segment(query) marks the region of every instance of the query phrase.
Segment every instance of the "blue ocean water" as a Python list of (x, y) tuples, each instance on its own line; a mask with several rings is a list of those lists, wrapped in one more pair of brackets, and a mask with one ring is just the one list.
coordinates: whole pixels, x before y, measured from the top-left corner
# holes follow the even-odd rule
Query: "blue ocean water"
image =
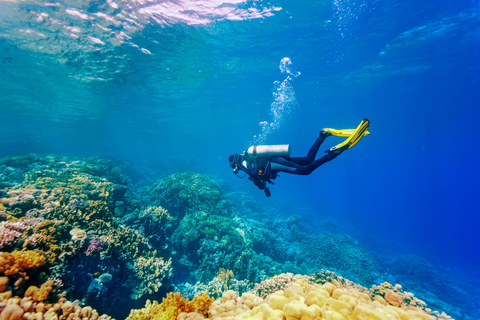
[[(136, 162), (158, 162), (179, 170), (190, 170), (210, 174), (222, 180), (229, 189), (250, 193), (266, 207), (300, 215), (313, 229), (317, 220), (332, 219), (343, 229), (379, 255), (390, 257), (411, 253), (423, 257), (439, 270), (462, 283), (479, 281), (473, 277), (479, 271), (480, 221), (477, 122), (480, 117), (480, 10), (479, 1), (286, 1), (112, 1), (45, 1), (0, 1), (0, 157), (32, 153), (86, 156), (106, 155)], [(230, 154), (243, 152), (251, 143), (291, 144), (293, 155), (304, 156), (322, 128), (354, 128), (364, 117), (371, 120), (371, 134), (352, 149), (308, 176), (280, 175), (271, 188), (272, 197), (268, 199), (246, 179), (240, 180), (232, 174), (227, 159)], [(341, 138), (329, 137), (320, 152), (340, 142)]]

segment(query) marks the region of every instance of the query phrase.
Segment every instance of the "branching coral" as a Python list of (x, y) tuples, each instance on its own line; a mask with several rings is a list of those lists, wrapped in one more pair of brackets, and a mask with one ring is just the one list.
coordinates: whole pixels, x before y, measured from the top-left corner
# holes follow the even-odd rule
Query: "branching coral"
[[(132, 275), (137, 283), (133, 286), (134, 290), (133, 294), (130, 296), (134, 299), (137, 299), (146, 293), (151, 294), (158, 291), (161, 286), (164, 279), (170, 277), (172, 272), (171, 265), (172, 262), (170, 258), (167, 262), (162, 258), (158, 258), (153, 256), (148, 258), (140, 257), (135, 260)], [(155, 256), (156, 252), (153, 252)]]
[(224, 268), (220, 268), (217, 274), (208, 284), (204, 285), (198, 283), (195, 285), (196, 289), (195, 291), (203, 291), (208, 292), (209, 295), (215, 298), (221, 297), (223, 293), (229, 290), (234, 290), (238, 292), (244, 292), (248, 290), (250, 285), (245, 281), (235, 279), (233, 271), (229, 270), (225, 270)]
[[(111, 239), (108, 241), (104, 241), (105, 245), (105, 251), (109, 252), (114, 252), (119, 255), (123, 259), (131, 260), (148, 254), (148, 252), (152, 251), (152, 247), (144, 237), (136, 231), (128, 227), (118, 226), (108, 223), (102, 226), (102, 229), (97, 229), (97, 233)], [(97, 220), (93, 225), (94, 225), (101, 221)]]
[(103, 242), (101, 240), (93, 239), (91, 239), (89, 244), (85, 252), (86, 255), (88, 256), (97, 254), (101, 254), (104, 248)]
[(35, 241), (39, 241), (35, 243), (37, 248), (42, 249), (46, 252), (47, 263), (53, 264), (59, 255), (62, 251), (61, 244), (62, 239), (64, 236), (64, 231), (61, 223), (49, 220), (45, 220), (33, 229), (36, 235), (37, 234)]
[(5, 247), (11, 246), (17, 242), (21, 238), (23, 233), (26, 229), (26, 227), (23, 223), (19, 222), (15, 222), (15, 223), (3, 221), (4, 222), (0, 222), (0, 249), (3, 249)]
[(173, 223), (175, 219), (171, 216), (167, 210), (160, 206), (150, 206), (145, 209), (140, 211), (138, 215), (132, 214), (128, 219), (128, 225), (137, 229), (145, 236), (155, 249), (164, 251), (168, 247), (167, 240), (167, 235), (170, 234)]

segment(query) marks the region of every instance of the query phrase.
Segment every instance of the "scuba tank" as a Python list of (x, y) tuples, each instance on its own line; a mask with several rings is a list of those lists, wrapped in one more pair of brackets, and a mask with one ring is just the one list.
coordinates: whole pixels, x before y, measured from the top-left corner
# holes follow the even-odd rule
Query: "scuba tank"
[(290, 145), (286, 144), (287, 145), (261, 145), (253, 146), (249, 147), (246, 153), (249, 156), (255, 156), (278, 157), (290, 157), (291, 151)]

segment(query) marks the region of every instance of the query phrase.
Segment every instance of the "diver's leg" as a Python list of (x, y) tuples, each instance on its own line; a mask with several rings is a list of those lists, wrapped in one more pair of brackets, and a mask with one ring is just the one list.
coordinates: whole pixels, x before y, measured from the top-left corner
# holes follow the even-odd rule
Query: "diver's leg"
[(270, 172), (273, 173), (283, 172), (292, 173), (296, 171), (298, 169), (302, 167), (302, 166), (295, 163), (287, 160), (286, 158), (280, 157), (275, 157), (270, 160)]
[[(290, 163), (290, 165), (286, 167), (288, 167), (288, 170), (289, 171), (285, 170), (285, 166), (282, 166), (278, 171), (288, 172), (289, 173), (299, 175), (308, 175), (311, 173), (320, 166), (325, 163), (332, 160), (338, 156), (342, 152), (328, 152), (327, 154), (320, 158), (312, 162), (305, 166), (294, 166), (295, 164)], [(272, 164), (272, 170), (275, 168), (273, 162)]]
[(291, 161), (287, 158), (276, 157), (271, 160), (270, 167), (271, 172), (275, 172), (276, 173), (281, 172), (285, 172), (298, 175), (308, 175), (320, 166), (325, 163), (332, 160), (342, 153), (340, 152), (334, 152), (328, 151), (324, 156), (304, 166), (298, 164)]
[(306, 157), (292, 157), (284, 158), (288, 161), (303, 166), (305, 166), (313, 162), (314, 162), (317, 153), (319, 149), (319, 148), (325, 139), (327, 137), (331, 135), (332, 134), (328, 132), (324, 132), (322, 129), (319, 136), (314, 143), (310, 149)]
[(341, 153), (329, 152), (320, 158), (307, 165), (300, 168), (299, 168), (293, 172), (293, 174), (302, 175), (308, 175), (320, 166), (325, 163), (332, 160), (337, 157)]

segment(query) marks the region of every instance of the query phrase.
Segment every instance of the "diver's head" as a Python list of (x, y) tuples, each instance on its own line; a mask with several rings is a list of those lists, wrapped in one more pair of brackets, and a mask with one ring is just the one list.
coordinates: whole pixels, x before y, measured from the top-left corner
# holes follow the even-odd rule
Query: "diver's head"
[(235, 159), (239, 156), (236, 154), (234, 155), (230, 155), (229, 158), (229, 163), (232, 169), (234, 174), (237, 174), (239, 170), (239, 168), (237, 164), (237, 160)]

